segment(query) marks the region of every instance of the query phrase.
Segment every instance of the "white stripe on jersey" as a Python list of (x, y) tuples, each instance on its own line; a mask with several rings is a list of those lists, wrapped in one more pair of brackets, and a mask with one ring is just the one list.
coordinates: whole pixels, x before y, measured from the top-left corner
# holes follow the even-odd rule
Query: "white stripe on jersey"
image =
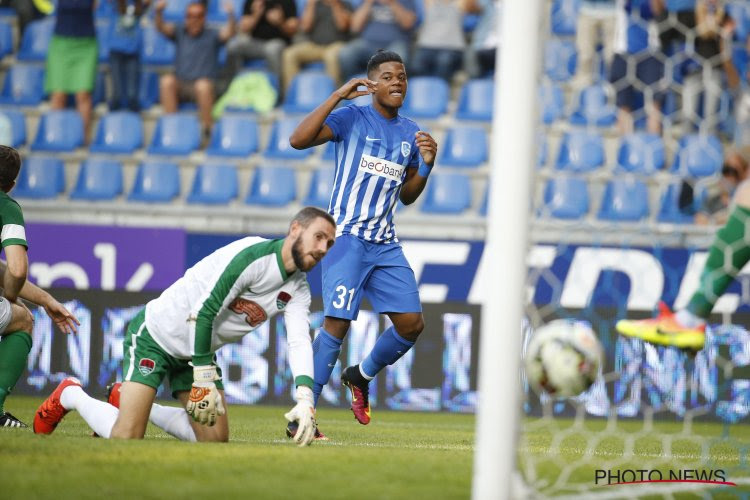
[(26, 238), (24, 226), (16, 224), (4, 224), (0, 233), (0, 240), (4, 241), (8, 239), (21, 239), (26, 240)]
[[(348, 180), (353, 164), (353, 160), (354, 154), (357, 148), (357, 144), (349, 142), (346, 153), (346, 157), (343, 166), (343, 171), (339, 188), (338, 196), (335, 203), (333, 216), (337, 223), (337, 235), (340, 235), (340, 229), (345, 225), (346, 221), (339, 221), (339, 217), (341, 216), (340, 207), (348, 184)], [(360, 128), (357, 124), (353, 129), (353, 133), (360, 134)], [(337, 158), (337, 166), (341, 166), (340, 158)]]

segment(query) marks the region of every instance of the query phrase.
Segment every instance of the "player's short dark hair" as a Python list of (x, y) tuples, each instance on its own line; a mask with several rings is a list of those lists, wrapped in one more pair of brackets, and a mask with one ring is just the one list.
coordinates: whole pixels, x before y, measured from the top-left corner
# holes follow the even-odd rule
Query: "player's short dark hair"
[(18, 151), (12, 147), (4, 145), (0, 145), (0, 188), (4, 191), (9, 190), (16, 179), (20, 170), (21, 162)]
[(396, 52), (379, 49), (369, 60), (367, 66), (367, 72), (368, 78), (372, 72), (378, 69), (381, 64), (388, 62), (397, 62), (403, 64), (403, 61), (400, 55)]
[(298, 222), (303, 228), (307, 228), (315, 219), (322, 218), (329, 222), (335, 229), (336, 223), (332, 216), (327, 212), (316, 207), (309, 206), (300, 210), (294, 217), (291, 222)]

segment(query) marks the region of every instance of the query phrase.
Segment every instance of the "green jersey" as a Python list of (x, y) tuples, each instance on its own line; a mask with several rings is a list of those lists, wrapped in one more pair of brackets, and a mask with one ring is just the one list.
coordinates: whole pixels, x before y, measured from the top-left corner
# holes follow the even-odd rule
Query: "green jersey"
[(7, 193), (0, 191), (0, 243), (3, 248), (12, 245), (21, 245), (28, 248), (25, 231), (25, 227), (23, 215), (21, 208), (17, 202), (10, 197)]

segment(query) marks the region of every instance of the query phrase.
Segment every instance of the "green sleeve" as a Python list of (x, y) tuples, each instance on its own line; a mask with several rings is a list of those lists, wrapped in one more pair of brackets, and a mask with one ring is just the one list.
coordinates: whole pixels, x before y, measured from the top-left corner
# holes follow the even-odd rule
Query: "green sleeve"
[(21, 245), (28, 248), (26, 239), (24, 218), (20, 207), (16, 202), (10, 201), (4, 206), (0, 215), (0, 220), (2, 227), (0, 234), (1, 245), (3, 248), (12, 245)]

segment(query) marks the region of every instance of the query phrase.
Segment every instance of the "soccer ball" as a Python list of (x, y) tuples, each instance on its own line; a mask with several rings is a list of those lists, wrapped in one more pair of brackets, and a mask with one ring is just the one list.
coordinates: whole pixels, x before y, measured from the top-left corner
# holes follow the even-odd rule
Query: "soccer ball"
[(528, 379), (533, 389), (540, 394), (544, 392), (555, 397), (572, 397), (580, 394), (589, 388), (595, 381), (603, 361), (603, 349), (595, 333), (588, 322), (566, 319), (559, 319), (542, 326), (533, 333), (526, 352), (525, 363)]

